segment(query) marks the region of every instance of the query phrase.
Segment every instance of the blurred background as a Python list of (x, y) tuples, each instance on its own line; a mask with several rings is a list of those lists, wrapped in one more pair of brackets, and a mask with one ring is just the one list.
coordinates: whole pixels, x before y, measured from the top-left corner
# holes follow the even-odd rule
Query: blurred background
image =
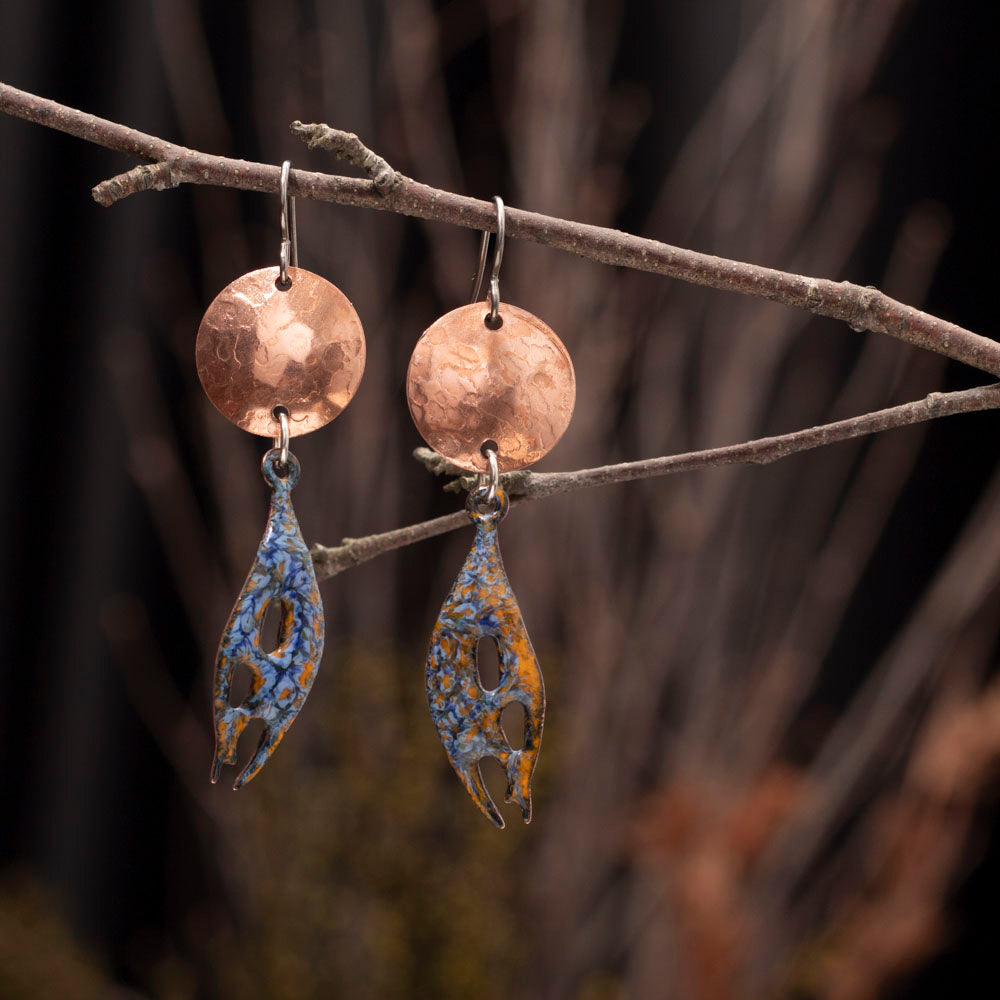
[[(499, 833), (475, 809), (449, 767), (426, 710), (422, 665), (432, 624), (472, 538), (465, 530), (385, 556), (322, 584), (328, 626), (324, 664), (307, 706), (272, 761), (245, 791), (211, 785), (211, 671), (219, 635), (264, 529), (268, 495), (257, 466), (266, 444), (230, 426), (203, 397), (192, 358), (199, 317), (218, 290), (244, 271), (278, 263), (278, 198), (198, 187), (142, 194), (104, 210), (89, 189), (135, 161), (19, 120), (0, 119), (0, 314), (3, 318), (3, 650), (0, 695), (0, 998), (260, 998), (864, 998), (992, 995), (1000, 852), (996, 808), (1000, 739), (997, 413), (971, 414), (822, 449), (761, 468), (726, 467), (522, 504), (502, 529), (505, 563), (545, 673), (549, 705), (529, 827), (510, 809)], [(536, 0), (54, 3), (3, 5), (0, 77), (8, 83), (204, 151), (340, 173), (344, 168), (289, 135), (294, 118), (354, 131), (405, 174), (435, 186), (774, 267), (871, 285), (988, 336), (995, 335), (995, 5), (927, 0), (715, 0), (711, 3)], [(544, 319), (570, 348), (579, 382), (576, 417), (540, 470), (571, 469), (744, 441), (988, 381), (987, 377), (891, 340), (779, 306), (598, 265), (551, 249), (508, 241), (501, 294)], [(299, 260), (346, 291), (368, 334), (368, 371), (353, 404), (331, 426), (294, 443), (304, 471), (294, 500), (306, 540), (333, 543), (453, 511), (462, 503), (418, 464), (402, 384), (419, 332), (468, 297), (479, 234), (383, 213), (299, 201)], [(483, 765), (496, 796), (501, 771)]]

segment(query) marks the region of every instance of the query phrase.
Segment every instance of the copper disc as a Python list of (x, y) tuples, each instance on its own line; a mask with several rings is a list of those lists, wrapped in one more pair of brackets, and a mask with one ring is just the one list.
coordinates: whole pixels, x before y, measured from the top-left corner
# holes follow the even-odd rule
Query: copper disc
[(480, 449), (488, 439), (498, 444), (498, 464), (501, 472), (523, 468), (539, 460), (553, 448), (568, 426), (575, 402), (575, 376), (569, 353), (555, 333), (532, 313), (502, 302), (499, 308), (502, 325), (494, 331), (484, 323), (489, 307), (479, 301), (444, 314), (421, 335), (411, 358), (407, 379), (407, 394), (411, 415), (421, 435), (434, 450), (465, 470), (485, 472), (489, 466)]
[(197, 371), (207, 395), (222, 414), (242, 429), (263, 436), (277, 436), (279, 424), (272, 414), (275, 406), (285, 406), (289, 413), (289, 430), (292, 437), (318, 429), (336, 417), (350, 401), (360, 383), (367, 353), (361, 323), (351, 303), (340, 290), (320, 276), (299, 268), (288, 268), (291, 285), (286, 291), (277, 288), (278, 267), (270, 267), (244, 274), (223, 289), (208, 308), (199, 327), (196, 348)]

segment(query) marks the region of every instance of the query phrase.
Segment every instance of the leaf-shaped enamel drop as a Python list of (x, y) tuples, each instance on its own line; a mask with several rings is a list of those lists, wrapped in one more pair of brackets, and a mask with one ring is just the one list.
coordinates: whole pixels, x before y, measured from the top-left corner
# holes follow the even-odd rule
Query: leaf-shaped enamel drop
[[(494, 824), (502, 829), (505, 823), (483, 783), (478, 762), (491, 755), (501, 763), (508, 775), (505, 801), (520, 804), (525, 823), (531, 820), (530, 780), (535, 766), (541, 740), (545, 705), (542, 676), (516, 601), (504, 571), (498, 543), (498, 526), (510, 507), (503, 490), (497, 490), (497, 509), (484, 514), (478, 511), (476, 492), (471, 493), (466, 507), (477, 529), (474, 543), (437, 620), (432, 634), (426, 669), (426, 684), (431, 713), (449, 760), (475, 802)], [(498, 648), (500, 673), (497, 689), (486, 691), (480, 683), (476, 659), (478, 642), (485, 637), (493, 638)], [(525, 714), (524, 747), (519, 750), (512, 749), (501, 727), (501, 712), (512, 703), (522, 704)]]
[[(215, 670), (214, 703), (216, 746), (212, 769), (212, 782), (218, 781), (223, 764), (236, 764), (238, 739), (252, 718), (262, 719), (266, 726), (253, 756), (234, 783), (236, 790), (257, 775), (297, 716), (311, 688), (322, 655), (324, 639), (324, 617), (312, 560), (304, 541), (289, 496), (299, 478), (300, 468), (295, 456), (289, 455), (286, 477), (278, 475), (280, 452), (274, 448), (263, 457), (262, 472), (273, 491), (266, 528), (251, 570), (222, 636)], [(261, 628), (270, 602), (281, 601), (281, 620), (277, 647), (269, 652), (261, 648)], [(250, 694), (240, 706), (230, 705), (230, 691), (235, 669), (242, 663), (251, 671)]]

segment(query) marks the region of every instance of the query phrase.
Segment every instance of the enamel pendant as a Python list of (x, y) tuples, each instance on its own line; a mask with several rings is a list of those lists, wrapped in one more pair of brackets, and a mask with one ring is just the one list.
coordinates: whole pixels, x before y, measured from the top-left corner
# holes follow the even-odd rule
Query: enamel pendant
[[(223, 633), (215, 669), (214, 700), (216, 746), (212, 769), (212, 781), (218, 781), (223, 764), (236, 764), (238, 740), (251, 719), (262, 719), (266, 727), (253, 756), (236, 780), (233, 789), (240, 788), (260, 771), (294, 720), (306, 699), (322, 656), (324, 640), (324, 618), (313, 563), (296, 519), (290, 495), (300, 476), (299, 462), (290, 453), (281, 476), (280, 449), (271, 449), (262, 460), (262, 473), (273, 490), (266, 528), (249, 575)], [(261, 628), (269, 606), (279, 600), (281, 615), (277, 647), (267, 652), (261, 645)], [(241, 663), (251, 671), (250, 693), (239, 706), (231, 705), (230, 693), (234, 672)]]
[[(509, 502), (503, 490), (497, 490), (494, 508), (483, 514), (479, 509), (482, 498), (478, 491), (471, 492), (466, 508), (477, 529), (474, 543), (442, 608), (432, 634), (426, 668), (426, 685), (432, 718), (453, 768), (480, 809), (499, 829), (506, 825), (482, 781), (479, 764), (484, 757), (495, 757), (507, 771), (506, 801), (519, 804), (525, 822), (531, 822), (530, 781), (540, 750), (545, 704), (542, 676), (516, 600), (505, 573), (498, 545), (498, 526), (508, 512)], [(477, 664), (477, 645), (484, 637), (496, 642), (501, 670), (497, 689), (487, 690), (481, 686)], [(525, 711), (524, 749), (513, 750), (501, 726), (501, 712), (510, 704), (521, 703)]]
[[(274, 448), (263, 457), (262, 472), (273, 493), (268, 521), (251, 570), (222, 635), (214, 674), (214, 727), (216, 744), (210, 779), (218, 782), (224, 764), (237, 766), (238, 742), (252, 719), (262, 719), (266, 726), (253, 756), (236, 778), (234, 789), (242, 787), (261, 770), (303, 706), (322, 658), (324, 635), (323, 613), (311, 556), (304, 542), (289, 496), (300, 477), (300, 466), (290, 449), (291, 439), (324, 426), (344, 411), (357, 389), (366, 363), (365, 337), (358, 316), (345, 294), (321, 276), (297, 266), (294, 199), (289, 196), (290, 162), (286, 160), (280, 170), (281, 229), (280, 264), (242, 274), (219, 292), (201, 319), (195, 348), (198, 376), (212, 404), (233, 424), (253, 434), (274, 439)], [(261, 630), (270, 606), (281, 609), (279, 635), (274, 650), (262, 644)], [(233, 703), (234, 675), (243, 668), (250, 672), (250, 693), (242, 703)]]
[[(496, 531), (509, 510), (509, 499), (500, 485), (500, 473), (522, 469), (543, 457), (555, 446), (569, 424), (575, 401), (575, 377), (571, 358), (558, 336), (538, 316), (499, 300), (499, 273), (505, 238), (505, 213), (502, 200), (496, 196), (496, 234), (486, 313), (480, 297), (486, 275), (489, 234), (484, 231), (472, 302), (438, 318), (420, 337), (411, 356), (407, 379), (407, 399), (415, 425), (426, 442), (440, 455), (462, 469), (480, 474), (478, 484), (470, 493), (465, 507), (476, 528), (475, 541), (434, 626), (427, 662), (426, 683), (432, 717), (449, 760), (479, 808), (500, 829), (506, 824), (483, 784), (479, 761), (494, 756), (507, 771), (506, 801), (519, 804), (525, 822), (530, 822), (532, 811), (530, 783), (540, 749), (545, 705), (542, 675), (501, 560)], [(478, 642), (487, 637), (497, 645), (500, 667), (499, 685), (492, 691), (482, 687), (477, 661)], [(502, 728), (501, 712), (515, 702), (525, 710), (523, 749), (513, 749)]]

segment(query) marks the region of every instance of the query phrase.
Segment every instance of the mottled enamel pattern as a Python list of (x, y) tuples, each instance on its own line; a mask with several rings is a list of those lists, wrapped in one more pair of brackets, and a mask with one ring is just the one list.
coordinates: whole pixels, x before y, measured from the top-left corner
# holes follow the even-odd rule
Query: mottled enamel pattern
[[(267, 724), (253, 757), (235, 780), (234, 789), (242, 787), (260, 771), (294, 720), (307, 697), (321, 659), (324, 640), (324, 616), (312, 559), (303, 539), (289, 495), (299, 479), (300, 467), (294, 456), (289, 454), (286, 478), (278, 474), (280, 451), (273, 449), (263, 457), (262, 473), (272, 488), (271, 505), (266, 528), (252, 568), (222, 636), (215, 672), (214, 701), (216, 746), (212, 769), (212, 782), (218, 781), (223, 764), (236, 765), (238, 739), (252, 718), (260, 718)], [(282, 614), (277, 647), (269, 652), (261, 648), (261, 627), (270, 602), (281, 601)], [(230, 705), (230, 690), (236, 668), (244, 663), (251, 673), (250, 694), (238, 708)]]
[[(484, 514), (477, 509), (477, 490), (471, 494), (466, 508), (477, 529), (474, 543), (439, 616), (432, 635), (426, 669), (426, 684), (431, 713), (449, 760), (477, 805), (497, 827), (504, 828), (504, 821), (481, 780), (479, 760), (492, 755), (506, 768), (508, 786), (505, 801), (520, 805), (525, 823), (531, 820), (530, 782), (541, 742), (545, 704), (542, 675), (503, 566), (498, 543), (498, 525), (509, 509), (509, 499), (498, 489), (496, 509)], [(477, 666), (477, 644), (486, 636), (497, 643), (500, 666), (499, 686), (490, 692), (481, 686)], [(525, 712), (524, 747), (518, 751), (511, 748), (501, 726), (501, 710), (513, 703), (521, 703)]]

